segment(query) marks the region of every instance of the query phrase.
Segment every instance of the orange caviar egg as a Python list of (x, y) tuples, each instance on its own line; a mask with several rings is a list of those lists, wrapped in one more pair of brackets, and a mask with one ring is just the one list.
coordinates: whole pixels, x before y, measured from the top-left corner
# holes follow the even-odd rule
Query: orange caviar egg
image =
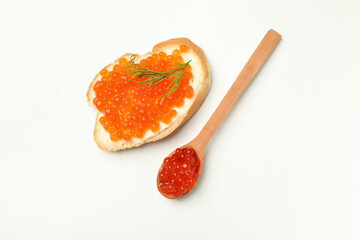
[(178, 56), (180, 54), (180, 50), (178, 49), (174, 49), (172, 52), (173, 57), (174, 56)]
[(185, 45), (180, 45), (180, 51), (183, 52), (187, 52), (188, 51), (188, 47)]
[[(172, 94), (168, 95), (170, 91), (174, 79), (167, 77), (156, 85), (150, 88), (144, 86), (140, 83), (150, 77), (141, 77), (134, 81), (127, 68), (134, 63), (124, 58), (120, 58), (112, 67), (105, 68), (100, 72), (101, 80), (94, 82), (93, 89), (96, 96), (92, 102), (103, 115), (99, 120), (100, 123), (109, 134), (111, 141), (117, 142), (121, 140), (130, 141), (134, 138), (143, 138), (148, 131), (155, 133), (161, 129), (161, 123), (170, 124), (177, 113), (175, 109), (184, 106), (186, 97), (190, 99), (193, 97), (193, 89), (190, 82), (193, 77), (190, 64), (185, 69), (185, 73), (179, 86)], [(162, 51), (154, 54), (140, 61), (137, 65), (144, 68), (160, 72), (166, 72), (174, 69), (185, 62), (180, 53), (188, 51), (187, 45), (182, 45), (177, 49), (173, 50), (170, 55)]]

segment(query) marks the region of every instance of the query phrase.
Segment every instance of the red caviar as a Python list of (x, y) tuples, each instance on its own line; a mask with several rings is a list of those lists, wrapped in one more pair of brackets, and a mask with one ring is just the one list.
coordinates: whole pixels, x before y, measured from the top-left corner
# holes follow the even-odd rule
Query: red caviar
[[(159, 132), (161, 122), (169, 125), (177, 114), (175, 107), (182, 107), (185, 102), (185, 98), (192, 98), (194, 93), (190, 83), (193, 76), (189, 65), (178, 89), (169, 96), (163, 97), (171, 88), (172, 79), (167, 78), (159, 84), (150, 89), (144, 87), (138, 82), (128, 81), (131, 77), (126, 70), (130, 63), (126, 58), (120, 58), (113, 67), (107, 67), (100, 71), (101, 80), (95, 82), (93, 88), (95, 92), (96, 96), (93, 100), (94, 104), (103, 115), (99, 120), (100, 123), (109, 134), (112, 141), (117, 141), (121, 140), (130, 141), (134, 138), (143, 138), (147, 131)], [(171, 55), (168, 55), (164, 52), (155, 53), (145, 59), (142, 59), (138, 64), (143, 67), (157, 71), (165, 72), (175, 68), (177, 63), (183, 64), (184, 61), (180, 53), (188, 51), (188, 46), (182, 45), (177, 49), (173, 50)], [(146, 80), (143, 76), (141, 80)]]
[(158, 175), (159, 183), (159, 190), (163, 193), (167, 195), (178, 196), (186, 193), (192, 188), (196, 185), (197, 180), (199, 171), (200, 162), (195, 150), (191, 148), (186, 148), (182, 149), (178, 148), (172, 156), (165, 158)]

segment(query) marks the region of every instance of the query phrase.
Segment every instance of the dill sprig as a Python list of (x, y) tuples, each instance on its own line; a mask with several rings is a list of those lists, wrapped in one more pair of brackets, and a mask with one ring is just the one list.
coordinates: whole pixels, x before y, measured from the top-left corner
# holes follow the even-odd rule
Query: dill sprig
[(156, 86), (166, 79), (172, 79), (171, 83), (166, 87), (171, 89), (167, 93), (162, 95), (161, 97), (166, 97), (174, 93), (179, 87), (181, 83), (186, 72), (187, 68), (191, 61), (190, 60), (183, 64), (173, 63), (173, 64), (178, 66), (168, 71), (163, 72), (161, 71), (157, 71), (143, 67), (135, 63), (136, 54), (133, 54), (130, 58), (130, 62), (127, 68), (126, 73), (132, 77), (127, 81), (130, 81), (138, 83), (145, 87), (149, 90)]

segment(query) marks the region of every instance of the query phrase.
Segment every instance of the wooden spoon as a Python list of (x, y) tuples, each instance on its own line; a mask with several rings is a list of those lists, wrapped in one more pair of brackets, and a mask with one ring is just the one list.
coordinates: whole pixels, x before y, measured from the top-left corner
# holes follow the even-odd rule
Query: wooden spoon
[[(199, 134), (190, 142), (180, 148), (192, 148), (195, 150), (200, 161), (197, 180), (198, 180), (201, 175), (203, 167), (205, 149), (209, 141), (216, 130), (230, 110), (260, 69), (275, 48), (281, 37), (281, 35), (275, 31), (271, 29), (267, 33), (254, 52), (244, 67), (227, 93), (217, 108), (203, 128)], [(179, 198), (189, 193), (192, 189), (190, 187), (186, 193), (176, 196), (170, 195), (163, 193), (159, 187), (160, 182), (158, 173), (157, 182), (158, 188), (161, 194), (167, 198), (172, 199)], [(173, 151), (169, 156), (169, 157), (175, 153)], [(162, 169), (160, 167), (159, 174)]]

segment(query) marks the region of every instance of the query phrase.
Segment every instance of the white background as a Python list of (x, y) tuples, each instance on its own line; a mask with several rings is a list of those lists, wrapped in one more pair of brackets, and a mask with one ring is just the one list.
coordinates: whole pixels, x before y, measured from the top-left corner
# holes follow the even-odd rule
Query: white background
[[(360, 1), (316, 1), (312, 0), (292, 1), (109, 1), (4, 1), (0, 2), (0, 149), (0, 240), (115, 239), (292, 239), (360, 239), (360, 10)], [(97, 148), (92, 136), (95, 114), (95, 110), (87, 106), (85, 94), (91, 80), (100, 69), (126, 52), (145, 53), (155, 44), (166, 39), (183, 36), (189, 38), (205, 50), (212, 68), (213, 82), (208, 96), (203, 105), (190, 121), (166, 139), (134, 149), (114, 153), (102, 152)], [(179, 200), (167, 200), (158, 193), (155, 182), (157, 171), (164, 157), (175, 148), (192, 139), (206, 122), (265, 33), (272, 27), (284, 36), (274, 53), (214, 136), (207, 149), (203, 175), (196, 189), (188, 196)]]

